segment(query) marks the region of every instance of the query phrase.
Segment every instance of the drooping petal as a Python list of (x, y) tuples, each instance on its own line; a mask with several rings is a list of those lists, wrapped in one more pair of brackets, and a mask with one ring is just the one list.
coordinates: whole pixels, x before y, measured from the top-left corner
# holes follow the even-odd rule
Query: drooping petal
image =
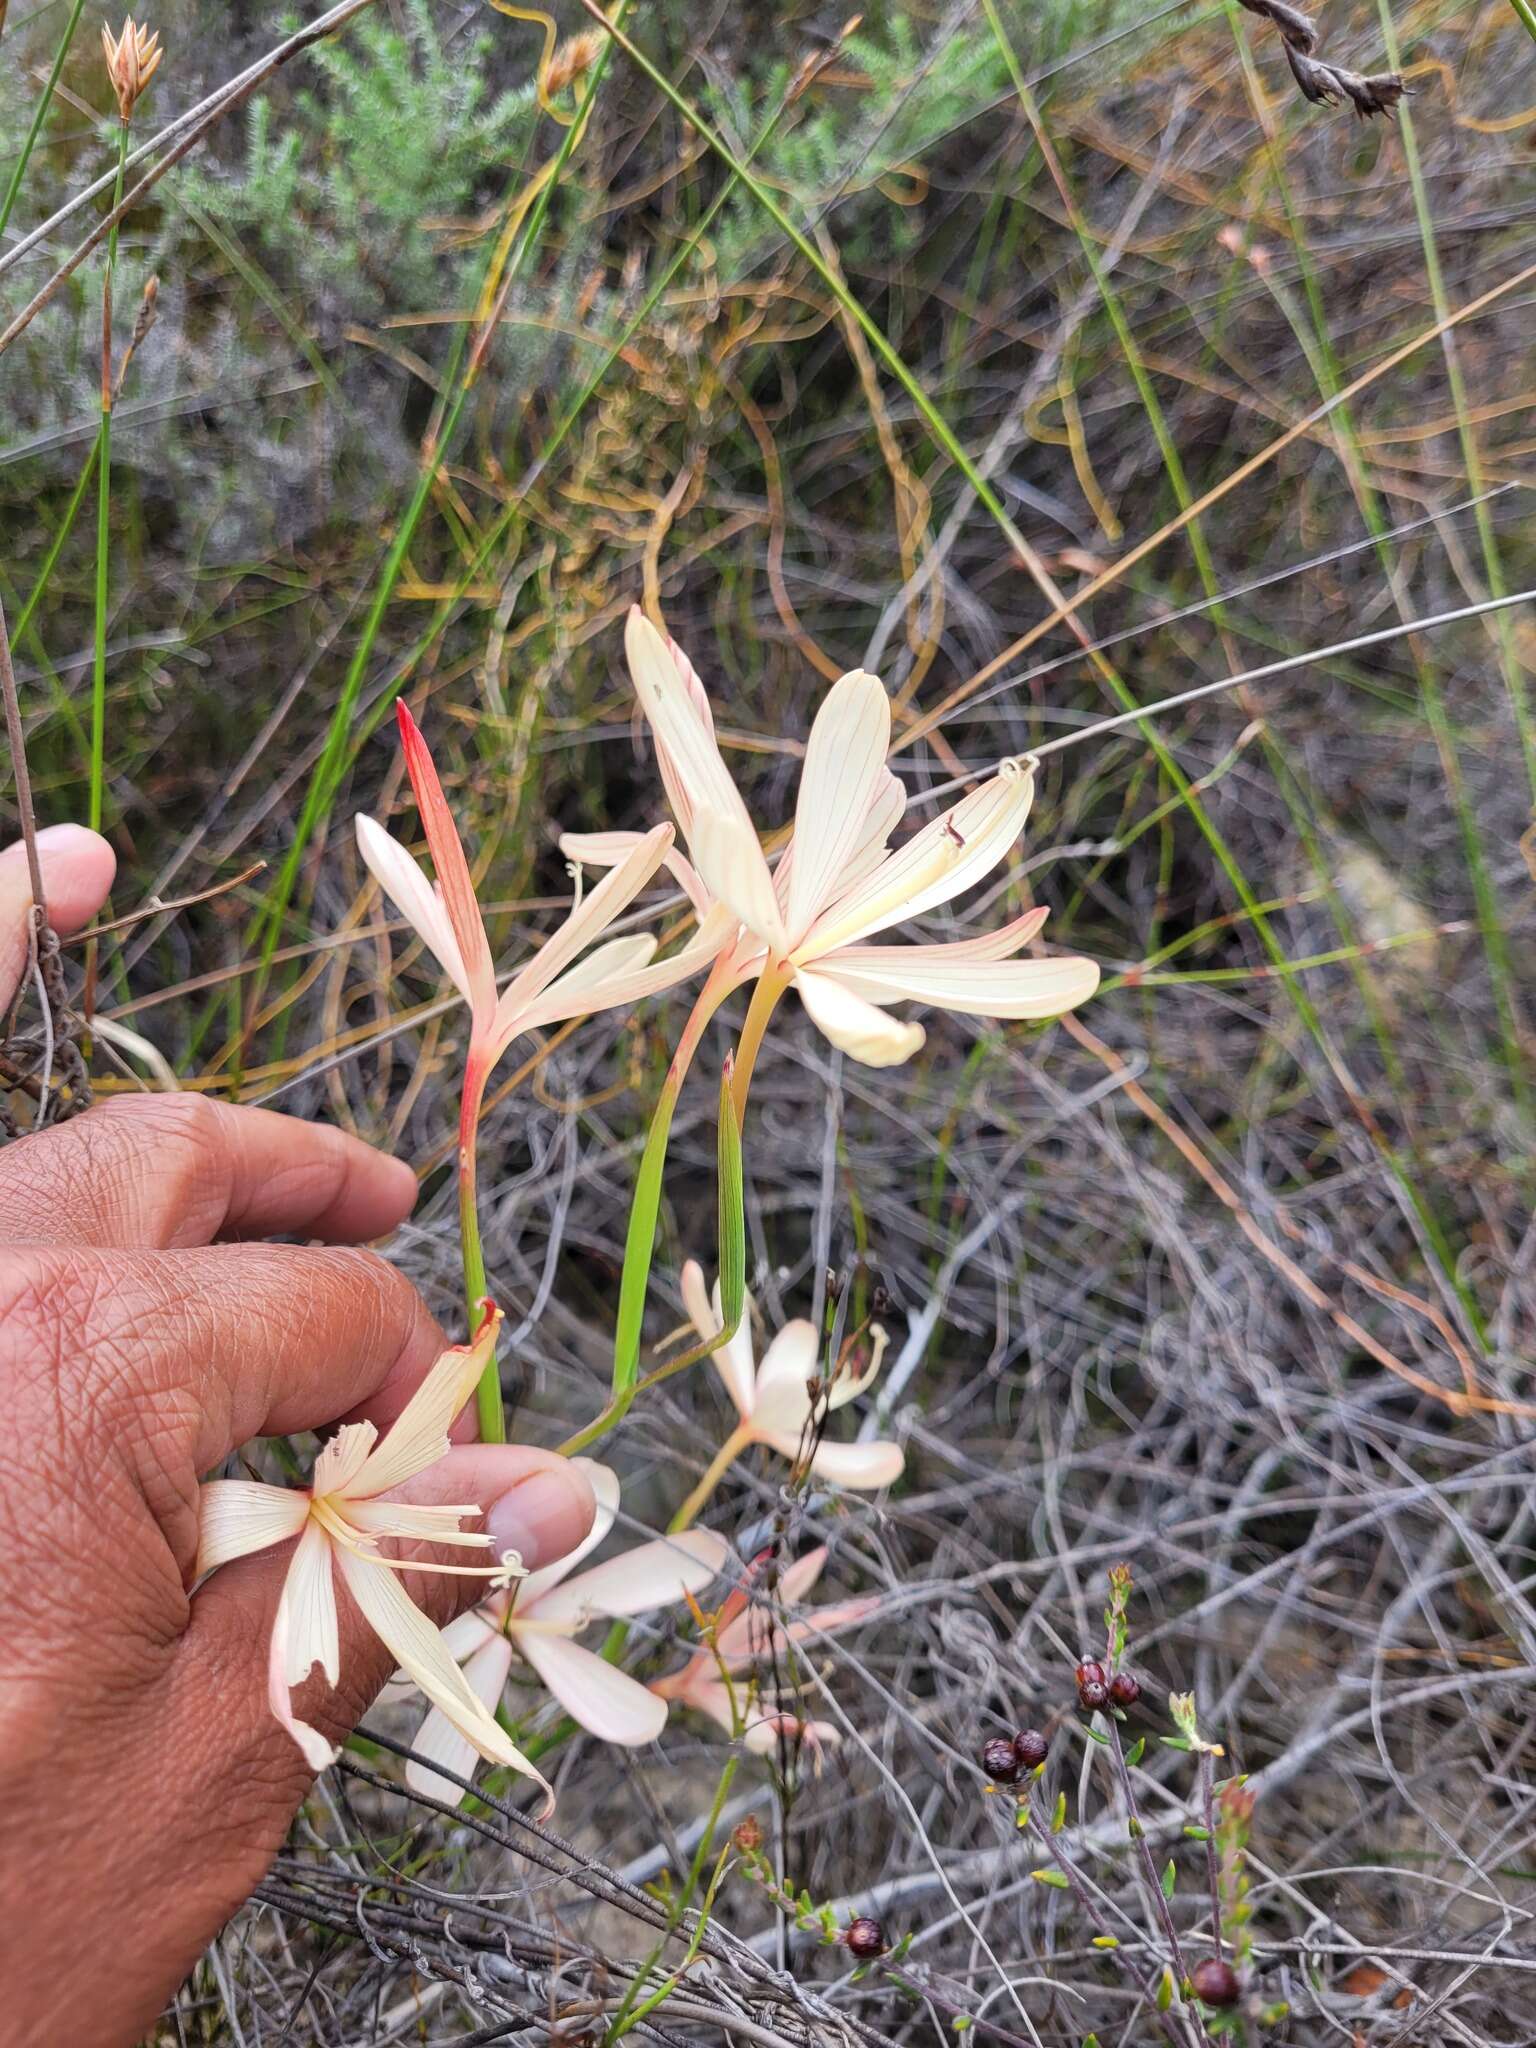
[(648, 1542), (564, 1581), (534, 1603), (519, 1603), (518, 1613), (523, 1618), (557, 1626), (584, 1625), (588, 1619), (627, 1617), (679, 1601), (685, 1592), (698, 1594), (719, 1574), (731, 1552), (725, 1538), (708, 1530), (691, 1530)]
[(199, 1539), (195, 1570), (199, 1577), (240, 1556), (251, 1554), (299, 1534), (309, 1517), (310, 1493), (245, 1480), (214, 1480), (199, 1487)]
[[(693, 707), (705, 736), (711, 744), (715, 744), (715, 731), (712, 711), (706, 689), (689, 657), (676, 640), (669, 636), (666, 643), (687, 700)], [(685, 835), (691, 832), (692, 806), (688, 792), (667, 749), (658, 736), (653, 735), (658, 765), (669, 802)]]
[[(639, 841), (642, 835), (634, 832), (614, 831), (601, 833), (562, 833), (558, 842), (562, 853), (576, 864), (604, 868), (616, 866)], [(697, 915), (702, 919), (708, 912), (712, 901), (687, 857), (674, 844), (663, 863), (685, 891)]]
[(1034, 796), (1034, 771), (1026, 764), (1008, 759), (993, 776), (923, 828), (894, 852), (819, 920), (810, 943), (798, 949), (799, 958), (818, 958), (885, 926), (905, 920), (954, 897), (985, 877), (1004, 858), (1021, 833)]
[[(451, 1805), (461, 1803), (466, 1795), (462, 1787), (441, 1776), (431, 1765), (440, 1765), (466, 1781), (473, 1777), (477, 1759), (476, 1748), (440, 1708), (433, 1706), (410, 1744), (421, 1761), (413, 1759), (406, 1764), (405, 1780), (411, 1790)], [(463, 1680), (491, 1716), (503, 1692), (512, 1657), (512, 1648), (505, 1635), (489, 1634), (463, 1662)]]
[(513, 1623), (513, 1634), (517, 1649), (568, 1713), (599, 1739), (627, 1747), (638, 1747), (657, 1738), (666, 1722), (666, 1704), (629, 1675), (563, 1635)]
[(586, 1537), (564, 1557), (531, 1573), (516, 1583), (513, 1598), (513, 1614), (525, 1612), (568, 1576), (580, 1562), (606, 1538), (616, 1518), (620, 1499), (620, 1483), (612, 1469), (594, 1459), (578, 1458), (571, 1462), (587, 1479), (592, 1488), (597, 1505), (594, 1521)]
[(786, 921), (791, 946), (798, 942), (820, 910), (842, 883), (847, 866), (864, 833), (871, 808), (883, 794), (882, 781), (890, 733), (890, 703), (880, 679), (859, 669), (840, 678), (824, 699), (810, 732), (798, 793)]
[(360, 813), (355, 820), (358, 847), (365, 864), (395, 908), (423, 941), (460, 996), (473, 1008), (474, 998), (470, 976), (442, 898), (408, 851), (371, 817)]
[(470, 1345), (451, 1347), (434, 1364), (378, 1446), (372, 1451), (348, 1488), (348, 1498), (359, 1500), (374, 1498), (398, 1486), (445, 1455), (449, 1447), (449, 1428), (470, 1398), (494, 1350), (501, 1319), (500, 1309), (491, 1307)]
[(921, 1026), (898, 1020), (825, 972), (812, 973), (802, 969), (795, 974), (794, 985), (814, 1023), (833, 1045), (862, 1063), (877, 1068), (901, 1065), (920, 1049), (926, 1036)]
[(771, 874), (754, 828), (745, 815), (725, 814), (700, 806), (695, 815), (692, 846), (699, 873), (708, 890), (775, 953), (787, 950), (787, 937)]
[(822, 976), (859, 999), (879, 1004), (907, 998), (971, 1016), (1000, 1019), (1040, 1019), (1058, 1015), (1089, 999), (1100, 982), (1098, 963), (1075, 955), (1024, 961), (991, 961), (976, 958), (948, 959), (945, 946), (923, 947), (860, 948), (854, 955), (838, 954), (820, 964)]
[(798, 1439), (812, 1413), (808, 1384), (819, 1371), (820, 1341), (815, 1325), (804, 1319), (794, 1319), (782, 1326), (768, 1346), (757, 1373), (751, 1417), (754, 1430), (764, 1438), (781, 1435)]
[(514, 1745), (473, 1690), (447, 1650), (439, 1631), (410, 1599), (395, 1572), (341, 1548), (337, 1557), (347, 1588), (369, 1624), (420, 1689), (479, 1754), (533, 1778), (545, 1790), (544, 1817), (553, 1809), (554, 1795), (546, 1780)]
[(710, 1717), (729, 1734), (734, 1733), (736, 1715), (746, 1707), (745, 1687), (730, 1687), (718, 1676), (705, 1676), (701, 1674), (695, 1678), (686, 1690), (675, 1695), (678, 1702)]
[[(503, 992), (497, 1004), (490, 1036), (495, 1056), (526, 1026), (525, 1012), (567, 966), (605, 931), (655, 873), (673, 840), (672, 826), (661, 824), (642, 836), (632, 851), (591, 890), (529, 960)], [(595, 1008), (590, 990), (583, 993), (581, 1008)]]
[(463, 962), (476, 1031), (485, 1028), (495, 1001), (495, 975), (488, 940), (462, 845), (427, 746), (403, 698), (396, 703), (396, 714), (407, 768), (449, 922)]
[(291, 1695), (294, 1687), (303, 1683), (318, 1662), (328, 1683), (334, 1686), (339, 1675), (339, 1634), (332, 1568), (333, 1545), (319, 1524), (308, 1519), (286, 1576), (275, 1613), (269, 1655), (269, 1702), (275, 1717), (296, 1742), (313, 1769), (319, 1771), (333, 1761), (337, 1752), (316, 1729), (294, 1716)]
[[(964, 938), (939, 942), (930, 948), (921, 946), (908, 950), (941, 952), (949, 958), (998, 961), (1011, 958), (1039, 935), (1049, 917), (1048, 907), (1038, 906), (997, 928)], [(866, 951), (881, 952), (894, 949), (867, 948), (851, 946), (839, 949), (834, 957), (840, 964), (846, 960), (854, 967)]]
[(342, 1425), (320, 1451), (314, 1465), (311, 1480), (311, 1492), (317, 1497), (342, 1492), (361, 1470), (378, 1438), (378, 1431), (370, 1421)]
[(900, 1446), (891, 1441), (881, 1440), (868, 1443), (847, 1444), (826, 1442), (819, 1444), (810, 1462), (810, 1470), (814, 1476), (851, 1490), (875, 1491), (895, 1483), (904, 1469), (905, 1457)]
[(470, 1610), (444, 1625), (440, 1632), (445, 1647), (456, 1663), (463, 1665), (488, 1641), (503, 1634), (501, 1622), (504, 1618), (487, 1611), (495, 1608), (493, 1601)]
[[(745, 1422), (752, 1412), (755, 1372), (751, 1331), (753, 1306), (750, 1294), (745, 1292), (741, 1318), (731, 1338), (709, 1355), (710, 1359), (739, 1415)], [(706, 1294), (702, 1270), (695, 1261), (687, 1261), (681, 1271), (680, 1286), (685, 1306), (701, 1340), (709, 1341), (723, 1328), (723, 1318), (718, 1280), (713, 1291), (713, 1304)]]

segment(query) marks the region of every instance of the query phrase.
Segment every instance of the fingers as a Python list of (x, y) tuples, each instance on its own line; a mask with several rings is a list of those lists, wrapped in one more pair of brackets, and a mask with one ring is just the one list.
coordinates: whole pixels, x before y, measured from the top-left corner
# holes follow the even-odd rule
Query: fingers
[[(291, 1543), (224, 1567), (197, 1592), (179, 1658), (176, 1686), (189, 1716), (225, 1716), (232, 1748), (252, 1747), (265, 1759), (257, 1776), (281, 1788), (289, 1810), (314, 1775), (266, 1705), (268, 1649), (277, 1602), (294, 1549)], [(555, 1454), (524, 1447), (475, 1445), (457, 1448), (392, 1497), (425, 1504), (481, 1503), (494, 1557), (515, 1549), (531, 1571), (567, 1555), (588, 1532), (596, 1509), (591, 1489), (578, 1467)], [(394, 1657), (366, 1625), (336, 1574), (341, 1646), (339, 1683), (333, 1692), (317, 1672), (299, 1694), (297, 1712), (332, 1741), (338, 1741), (356, 1725), (394, 1669)], [(410, 1572), (402, 1580), (410, 1597), (440, 1627), (484, 1597), (483, 1579)], [(445, 1563), (481, 1562), (487, 1553), (442, 1547), (417, 1553)], [(471, 1514), (463, 1525), (471, 1530), (483, 1525)]]
[[(49, 920), (54, 930), (64, 935), (76, 931), (95, 915), (108, 896), (115, 871), (115, 856), (109, 844), (96, 833), (78, 825), (66, 824), (46, 828), (37, 834), (37, 847)], [(0, 852), (0, 1010), (8, 1006), (25, 970), (29, 952), (28, 916), (33, 899), (25, 846), (19, 842)]]
[(10, 1248), (0, 1266), (0, 1378), (13, 1416), (42, 1414), (54, 1434), (60, 1408), (79, 1419), (86, 1457), (105, 1440), (116, 1464), (136, 1456), (144, 1466), (140, 1482), (165, 1525), (184, 1568), (196, 1545), (184, 1479), (216, 1467), (234, 1448), (256, 1436), (319, 1428), (360, 1408), (381, 1423), (397, 1412), (447, 1341), (412, 1286), (383, 1260), (368, 1252), (300, 1247), (232, 1245), (131, 1256), (87, 1249), (64, 1254), (34, 1245)]
[(416, 1184), (411, 1169), (334, 1128), (187, 1095), (120, 1098), (60, 1127), (22, 1139), (0, 1152), (0, 1235), (11, 1240), (80, 1245), (165, 1248), (206, 1245), (218, 1238), (287, 1234), (340, 1243), (365, 1241), (392, 1230), (415, 1204)]

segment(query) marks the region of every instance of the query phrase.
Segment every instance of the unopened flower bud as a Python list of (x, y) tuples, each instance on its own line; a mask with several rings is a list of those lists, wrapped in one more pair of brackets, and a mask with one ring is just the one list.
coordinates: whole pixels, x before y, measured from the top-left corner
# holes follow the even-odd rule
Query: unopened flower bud
[(1191, 1977), (1191, 1987), (1198, 1999), (1211, 2008), (1229, 2008), (1237, 2004), (1241, 1993), (1240, 1981), (1234, 1968), (1225, 1961), (1217, 1958), (1208, 1958), (1195, 1967)]
[(1109, 1685), (1110, 1699), (1115, 1706), (1122, 1708), (1134, 1706), (1140, 1698), (1141, 1688), (1138, 1680), (1130, 1672), (1120, 1671), (1115, 1674)]
[(1080, 1707), (1086, 1711), (1100, 1711), (1108, 1704), (1110, 1696), (1109, 1686), (1102, 1681), (1092, 1680), (1078, 1684), (1078, 1698)]
[(762, 1826), (755, 1816), (749, 1814), (733, 1830), (732, 1839), (736, 1848), (744, 1854), (754, 1854), (761, 1849), (764, 1838)]
[(1045, 1761), (1049, 1746), (1049, 1737), (1039, 1730), (1027, 1729), (1017, 1732), (1013, 1738), (1013, 1750), (1021, 1770), (1035, 1770)]
[(132, 118), (135, 105), (159, 66), (163, 55), (158, 32), (151, 32), (128, 16), (116, 41), (103, 23), (101, 31), (106, 66), (117, 100), (121, 119), (126, 122)]
[(1088, 1684), (1107, 1684), (1108, 1674), (1104, 1665), (1093, 1658), (1084, 1658), (1075, 1668), (1075, 1681), (1079, 1688)]
[(842, 1938), (849, 1952), (859, 1960), (872, 1960), (884, 1954), (887, 1946), (881, 1922), (871, 1917), (861, 1916), (850, 1923)]
[(1022, 1767), (1014, 1740), (1009, 1737), (994, 1737), (985, 1743), (980, 1754), (981, 1765), (991, 1780), (1002, 1784), (1012, 1784), (1020, 1776)]

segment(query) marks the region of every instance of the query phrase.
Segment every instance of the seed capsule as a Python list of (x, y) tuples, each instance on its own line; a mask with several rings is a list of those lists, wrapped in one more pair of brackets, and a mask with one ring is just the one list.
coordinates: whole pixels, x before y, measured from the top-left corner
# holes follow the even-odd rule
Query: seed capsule
[(1010, 1784), (1016, 1781), (1023, 1768), (1013, 1738), (996, 1736), (985, 1743), (980, 1754), (980, 1762), (988, 1777), (997, 1783)]
[(1078, 1684), (1078, 1693), (1079, 1705), (1086, 1711), (1102, 1710), (1109, 1703), (1110, 1693), (1108, 1685), (1101, 1681), (1093, 1680)]
[(887, 1947), (881, 1922), (868, 1916), (855, 1919), (844, 1932), (843, 1941), (849, 1952), (859, 1960), (872, 1960), (883, 1954)]
[(1197, 1997), (1206, 2005), (1213, 2008), (1229, 2008), (1237, 2004), (1241, 1993), (1240, 1981), (1235, 1970), (1225, 1960), (1208, 1958), (1194, 1968), (1191, 1978), (1191, 1987)]
[(1138, 1680), (1130, 1672), (1120, 1671), (1115, 1674), (1109, 1685), (1109, 1696), (1114, 1705), (1123, 1708), (1134, 1706), (1140, 1698), (1141, 1688)]
[(1018, 1731), (1013, 1738), (1013, 1750), (1021, 1770), (1035, 1770), (1045, 1761), (1049, 1747), (1049, 1738), (1043, 1732), (1032, 1729)]
[(1107, 1684), (1108, 1674), (1103, 1664), (1095, 1659), (1085, 1658), (1077, 1664), (1075, 1671), (1075, 1681), (1079, 1688), (1088, 1684)]

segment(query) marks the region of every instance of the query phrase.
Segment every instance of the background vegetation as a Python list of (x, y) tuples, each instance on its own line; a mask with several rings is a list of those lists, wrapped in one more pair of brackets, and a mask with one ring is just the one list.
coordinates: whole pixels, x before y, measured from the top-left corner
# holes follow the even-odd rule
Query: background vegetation
[[(647, 75), (561, 0), (551, 26), (459, 0), (379, 0), (228, 115), (124, 222), (115, 260), (119, 359), (149, 278), (159, 289), (113, 418), (105, 634), (97, 629), (98, 249), (6, 351), (0, 568), (42, 811), (85, 815), (99, 643), (102, 817), (121, 854), (120, 911), (264, 871), (101, 949), (96, 1001), (150, 1039), (186, 1086), (335, 1119), (416, 1162), (424, 1198), (393, 1250), (451, 1323), (458, 1289), (450, 1147), (458, 1018), (365, 881), (349, 833), (360, 807), (416, 829), (385, 719), (403, 692), (434, 741), (508, 953), (568, 889), (554, 831), (652, 821), (657, 787), (619, 656), (623, 608), (647, 594), (705, 675), (754, 816), (783, 818), (822, 679), (868, 664), (893, 688), (910, 801), (1117, 711), (1299, 654), (1288, 672), (1049, 756), (1028, 841), (968, 918), (1037, 898), (1056, 943), (1104, 962), (1105, 991), (1082, 1015), (1032, 1034), (933, 1017), (925, 1053), (893, 1078), (845, 1064), (787, 1006), (759, 1069), (748, 1141), (750, 1273), (768, 1324), (879, 1285), (894, 1343), (886, 1399), (910, 1465), (889, 1502), (783, 1495), (767, 1464), (720, 1497), (718, 1526), (832, 1544), (827, 1587), (880, 1593), (880, 1615), (816, 1654), (845, 1737), (828, 1758), (744, 1762), (719, 1799), (725, 1827), (755, 1812), (793, 1889), (913, 1936), (903, 1988), (804, 1938), (739, 1877), (716, 1898), (698, 1980), (641, 2024), (646, 2039), (931, 2040), (954, 2029), (1055, 2044), (1153, 2039), (1153, 2025), (983, 1783), (979, 1744), (1026, 1722), (1055, 1728), (1048, 1786), (1128, 1948), (1151, 1937), (1114, 1795), (1073, 1715), (1072, 1661), (1098, 1638), (1106, 1568), (1126, 1559), (1149, 1732), (1184, 1688), (1254, 1791), (1251, 2040), (1390, 2044), (1534, 2040), (1530, 1405), (1536, 1245), (1531, 1216), (1532, 618), (1526, 606), (1340, 653), (1335, 644), (1536, 582), (1529, 494), (1536, 50), (1505, 1), (1401, 0), (1327, 10), (1327, 55), (1410, 83), (1395, 123), (1301, 99), (1272, 24), (1237, 6), (875, 0), (852, 30), (841, 7), (633, 6), (637, 44), (751, 173), (740, 178)], [(182, 1995), (166, 2041), (596, 2040), (664, 1911), (624, 1888), (687, 1872), (722, 1780), (723, 1746), (677, 1719), (656, 1755), (569, 1741), (552, 1753), (575, 1857), (538, 1870), (345, 1769), (317, 1790), (278, 1873)], [(628, 1187), (687, 994), (558, 1040), (490, 1114), (481, 1169), (488, 1257), (527, 1382), (521, 1429), (550, 1442), (601, 1405)], [(116, 126), (91, 10), (13, 0), (0, 143), (10, 245), (115, 162)], [(277, 9), (175, 0), (156, 18), (168, 55), (133, 124), (138, 142), (279, 42)], [(714, 1390), (688, 1374), (636, 1408), (613, 1449), (635, 1515), (662, 1520), (706, 1464), (720, 1419)], [(651, 1336), (678, 1322), (677, 1266), (712, 1249), (714, 1100), (706, 1062), (676, 1121)], [(1137, 1791), (1187, 1931), (1204, 1913), (1187, 1759), (1149, 1743)], [(90, 224), (55, 227), (3, 280), (13, 314)]]

